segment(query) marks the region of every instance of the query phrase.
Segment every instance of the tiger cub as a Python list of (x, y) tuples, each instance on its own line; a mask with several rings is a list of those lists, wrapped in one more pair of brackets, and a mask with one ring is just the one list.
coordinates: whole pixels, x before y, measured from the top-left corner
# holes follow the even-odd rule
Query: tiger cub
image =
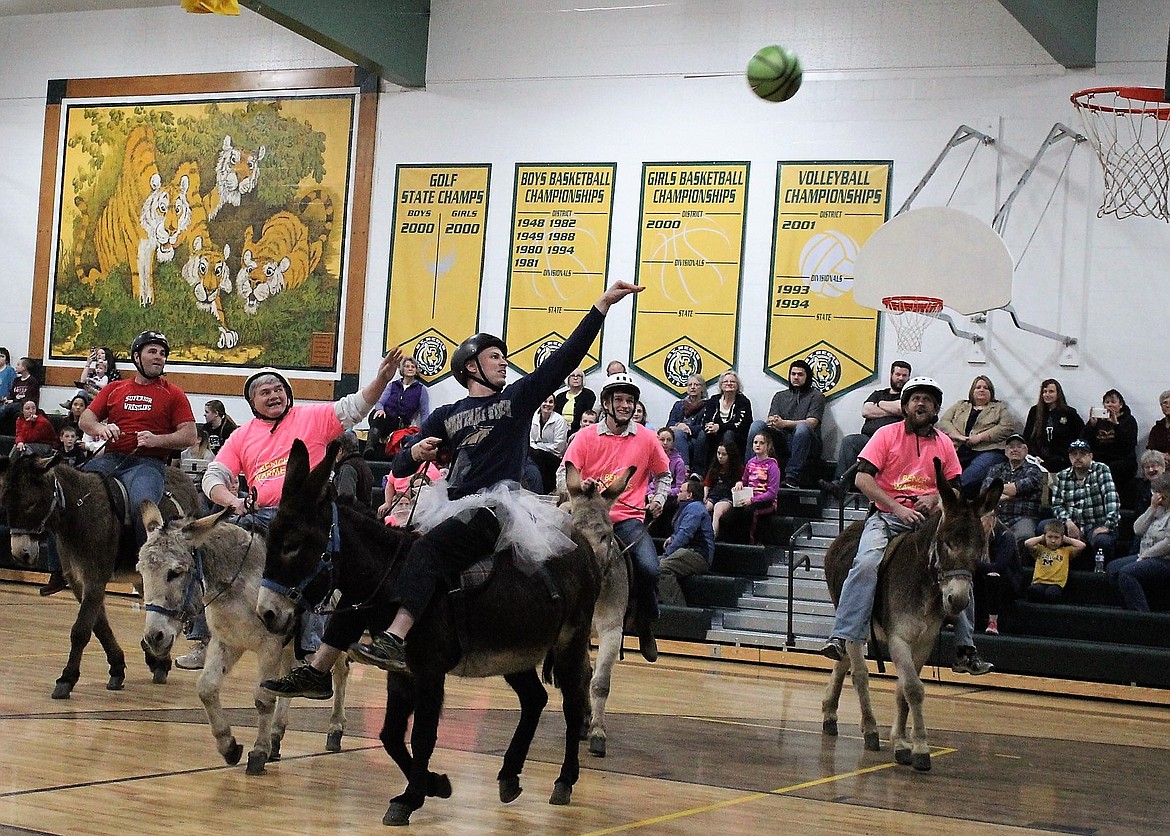
[[(259, 240), (253, 241), (253, 226), (246, 229), (237, 281), (238, 292), (245, 301), (245, 313), (255, 315), (262, 302), (286, 288), (296, 288), (305, 282), (320, 262), (334, 223), (333, 201), (324, 189), (315, 189), (299, 199), (297, 203), (297, 213), (286, 211), (279, 212), (265, 221)], [(314, 203), (319, 203), (323, 217), (320, 234), (311, 241), (309, 228), (304, 219)]]
[(265, 158), (266, 146), (262, 146), (255, 152), (234, 148), (231, 135), (225, 135), (216, 165), (216, 183), (211, 192), (203, 198), (203, 204), (209, 219), (214, 219), (224, 205), (240, 206), (242, 196), (255, 190), (259, 177), (259, 163)]
[(189, 161), (179, 165), (178, 176), (188, 176), (189, 186), (189, 196), (192, 207), (192, 220), (182, 240), (188, 243), (187, 259), (182, 268), (181, 275), (191, 288), (198, 308), (212, 313), (218, 322), (219, 334), (217, 345), (220, 349), (233, 348), (238, 344), (238, 333), (226, 326), (221, 297), (232, 292), (231, 273), (227, 263), (230, 253), (230, 245), (225, 244), (221, 251), (214, 244), (210, 234), (206, 209), (206, 199), (200, 200), (199, 193), (201, 184), (198, 165)]
[[(143, 124), (134, 128), (128, 136), (122, 166), (114, 192), (101, 211), (93, 235), (98, 268), (86, 269), (78, 260), (77, 277), (91, 286), (107, 278), (112, 270), (125, 263), (131, 269), (131, 290), (144, 308), (153, 302), (153, 264), (172, 260), (180, 236), (191, 223), (191, 207), (187, 197), (189, 179), (186, 174), (177, 174), (173, 182), (164, 186), (157, 167), (153, 132), (149, 125)], [(83, 242), (88, 219), (87, 203), (79, 196), (76, 203), (81, 213), (81, 235), (78, 242)]]

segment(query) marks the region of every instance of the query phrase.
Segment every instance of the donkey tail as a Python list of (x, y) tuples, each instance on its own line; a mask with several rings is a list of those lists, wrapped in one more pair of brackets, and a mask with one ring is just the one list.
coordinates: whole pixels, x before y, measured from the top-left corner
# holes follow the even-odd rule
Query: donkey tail
[(542, 678), (545, 684), (552, 685), (558, 687), (555, 674), (554, 655), (553, 650), (550, 648), (545, 657), (542, 672)]

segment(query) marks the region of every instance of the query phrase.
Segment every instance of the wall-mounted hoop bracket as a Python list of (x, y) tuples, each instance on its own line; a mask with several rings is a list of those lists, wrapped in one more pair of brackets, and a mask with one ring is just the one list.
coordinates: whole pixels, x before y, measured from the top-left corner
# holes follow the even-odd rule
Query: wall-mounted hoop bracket
[(967, 141), (974, 139), (984, 146), (992, 145), (996, 142), (994, 138), (967, 125), (960, 125), (947, 143), (942, 151), (901, 206), (896, 214), (899, 215), (907, 211), (912, 203), (936, 172), (950, 151)]

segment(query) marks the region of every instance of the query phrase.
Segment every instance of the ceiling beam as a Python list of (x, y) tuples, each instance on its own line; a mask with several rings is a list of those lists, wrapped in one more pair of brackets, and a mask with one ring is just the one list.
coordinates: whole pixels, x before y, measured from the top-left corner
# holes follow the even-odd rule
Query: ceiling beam
[(430, 12), (429, 0), (288, 0), (241, 0), (240, 4), (387, 80), (405, 87), (424, 87), (425, 81)]
[(1066, 68), (1090, 68), (1096, 66), (1096, 49), (1098, 0), (999, 0), (1001, 4), (1057, 62)]

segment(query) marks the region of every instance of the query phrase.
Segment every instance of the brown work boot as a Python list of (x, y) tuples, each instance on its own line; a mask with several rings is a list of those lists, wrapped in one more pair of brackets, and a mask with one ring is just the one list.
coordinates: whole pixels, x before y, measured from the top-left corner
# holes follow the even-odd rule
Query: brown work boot
[(650, 620), (639, 621), (637, 629), (640, 653), (647, 662), (655, 663), (658, 657), (658, 652), (655, 637), (653, 633), (653, 624)]

